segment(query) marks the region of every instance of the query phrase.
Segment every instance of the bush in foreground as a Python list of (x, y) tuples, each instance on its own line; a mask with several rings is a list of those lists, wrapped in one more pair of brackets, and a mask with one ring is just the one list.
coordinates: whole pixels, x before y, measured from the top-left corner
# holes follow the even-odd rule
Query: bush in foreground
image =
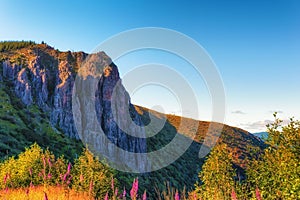
[(3, 177), (3, 181), (0, 184), (0, 189), (5, 190), (20, 188), (25, 188), (43, 185), (46, 189), (49, 186), (54, 186), (61, 187), (67, 190), (72, 189), (82, 192), (88, 191), (88, 196), (93, 197), (104, 197), (108, 193), (112, 193), (112, 190), (109, 186), (114, 174), (113, 170), (106, 165), (102, 163), (87, 150), (85, 150), (81, 156), (76, 160), (73, 168), (71, 163), (67, 162), (64, 157), (56, 158), (50, 151), (41, 149), (37, 144), (34, 144), (28, 148), (16, 158), (12, 157), (0, 164), (0, 177)]
[(196, 189), (189, 194), (190, 199), (203, 199), (211, 200), (216, 199), (225, 200), (230, 199), (234, 200), (241, 199), (255, 199), (259, 200), (264, 199), (284, 199), (289, 200), (300, 199), (300, 121), (296, 121), (292, 118), (287, 126), (282, 125), (282, 120), (278, 119), (275, 112), (275, 122), (267, 126), (268, 130), (268, 138), (266, 142), (268, 146), (258, 158), (250, 160), (246, 170), (247, 178), (243, 181), (236, 180), (233, 166), (232, 165), (232, 157), (226, 148), (225, 144), (216, 145), (208, 157), (199, 176), (201, 183), (196, 185)]
[[(201, 172), (199, 173), (200, 183), (196, 185), (196, 189), (190, 193), (188, 199), (197, 200), (208, 200), (212, 199), (225, 200), (230, 199), (234, 200), (251, 199), (300, 199), (300, 122), (292, 119), (288, 125), (283, 126), (281, 120), (275, 118), (275, 122), (268, 126), (269, 137), (267, 141), (268, 147), (261, 156), (250, 161), (246, 169), (247, 179), (242, 182), (236, 179), (236, 174), (232, 162), (232, 156), (228, 150), (226, 144), (220, 144), (215, 147), (210, 154), (204, 164)], [(146, 191), (139, 191), (139, 179), (134, 179), (131, 190), (118, 185), (118, 181), (114, 177), (114, 171), (108, 167), (105, 163), (101, 162), (96, 158), (86, 149), (79, 158), (75, 160), (74, 166), (62, 157), (56, 158), (50, 151), (41, 149), (38, 145), (35, 144), (28, 148), (16, 158), (12, 157), (0, 164), (0, 177), (3, 177), (3, 181), (0, 181), (0, 199), (42, 199), (46, 200), (51, 199), (105, 199), (122, 200), (129, 198), (134, 200), (147, 199), (147, 195)], [(183, 199), (187, 199), (185, 193), (169, 187), (166, 191), (161, 192), (162, 199), (176, 200)]]

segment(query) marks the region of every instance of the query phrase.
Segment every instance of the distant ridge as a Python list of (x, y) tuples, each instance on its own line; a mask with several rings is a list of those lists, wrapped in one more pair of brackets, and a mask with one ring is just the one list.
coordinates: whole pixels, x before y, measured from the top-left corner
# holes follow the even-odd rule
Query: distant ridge
[(257, 133), (253, 133), (253, 135), (260, 138), (265, 141), (268, 137), (268, 132), (255, 132)]

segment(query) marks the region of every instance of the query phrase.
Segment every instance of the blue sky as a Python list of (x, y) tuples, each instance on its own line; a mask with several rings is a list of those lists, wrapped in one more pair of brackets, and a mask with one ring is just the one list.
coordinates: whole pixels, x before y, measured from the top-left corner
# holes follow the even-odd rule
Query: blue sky
[[(0, 5), (0, 40), (34, 40), (38, 42), (44, 41), (58, 49), (90, 52), (100, 43), (111, 36), (130, 29), (144, 27), (160, 27), (172, 29), (183, 33), (192, 38), (205, 48), (216, 64), (223, 80), (226, 91), (226, 102), (227, 108), (226, 123), (243, 128), (252, 132), (265, 130), (264, 125), (272, 119), (272, 112), (279, 111), (279, 116), (285, 119), (294, 116), (300, 120), (300, 77), (300, 1), (258, 0), (240, 1), (236, 0), (220, 1), (137, 1), (45, 1), (1, 0)], [(183, 73), (184, 63), (168, 55), (161, 54), (157, 52), (146, 51), (129, 55), (116, 61), (119, 66), (121, 75), (124, 75), (139, 64), (150, 62), (164, 63), (173, 66), (178, 71)], [(133, 95), (132, 102), (150, 107), (154, 106), (153, 101), (165, 108), (166, 112), (177, 113), (176, 100), (162, 88), (146, 87)], [(201, 110), (200, 119), (210, 120), (210, 97), (204, 83), (197, 85), (194, 81), (193, 74), (185, 74), (186, 78), (190, 78), (191, 84), (199, 98), (199, 106)]]

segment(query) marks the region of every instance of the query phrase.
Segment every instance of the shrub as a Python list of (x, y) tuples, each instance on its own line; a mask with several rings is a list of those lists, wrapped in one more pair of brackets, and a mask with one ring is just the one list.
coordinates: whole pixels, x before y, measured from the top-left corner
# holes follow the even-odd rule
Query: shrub
[(300, 172), (300, 121), (296, 121), (292, 118), (289, 124), (285, 126), (282, 125), (282, 120), (277, 118), (275, 112), (275, 122), (269, 125), (268, 126), (268, 132), (269, 136), (266, 142), (269, 146), (259, 160), (253, 160), (247, 172), (249, 185), (250, 185), (252, 193), (251, 193), (254, 198), (256, 188), (259, 188), (263, 199), (300, 199), (300, 180), (299, 176)]
[(0, 177), (6, 178), (6, 181), (0, 182), (0, 185), (2, 189), (7, 187), (12, 188), (26, 187), (30, 185), (41, 185), (39, 184), (55, 185), (59, 183), (61, 174), (65, 173), (66, 169), (66, 162), (63, 157), (59, 158), (56, 160), (53, 154), (47, 150), (45, 151), (35, 143), (31, 146), (25, 150), (25, 152), (19, 154), (18, 158), (11, 157), (11, 158), (3, 162), (0, 166)]
[(202, 185), (196, 185), (195, 193), (199, 198), (204, 199), (231, 199), (231, 195), (232, 189), (235, 184), (234, 180), (235, 172), (232, 165), (232, 156), (229, 152), (226, 144), (219, 144), (214, 147), (208, 158), (204, 164), (202, 170), (199, 174), (199, 177), (202, 182)]
[[(107, 164), (100, 162), (98, 158), (94, 157), (90, 151), (86, 149), (80, 157), (76, 161), (75, 159), (75, 164), (73, 170), (74, 174), (73, 185), (74, 189), (81, 191), (89, 191), (89, 195), (95, 197), (97, 196), (99, 199), (103, 199), (108, 191), (108, 193), (112, 194), (111, 180), (113, 180), (114, 172)], [(114, 180), (115, 187), (117, 184), (115, 180)]]

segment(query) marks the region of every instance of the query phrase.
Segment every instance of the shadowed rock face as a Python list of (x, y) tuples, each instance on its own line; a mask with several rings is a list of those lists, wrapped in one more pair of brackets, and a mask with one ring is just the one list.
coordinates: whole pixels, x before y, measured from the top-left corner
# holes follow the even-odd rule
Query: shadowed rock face
[[(139, 172), (145, 171), (149, 164), (145, 155), (139, 154), (147, 152), (146, 145), (145, 132), (142, 121), (140, 117), (131, 103), (129, 95), (121, 83), (117, 66), (112, 63), (110, 59), (104, 53), (98, 53), (89, 56), (83, 64), (76, 77), (73, 100), (73, 108), (74, 118), (78, 133), (83, 142), (89, 145), (93, 152), (99, 153), (110, 161), (114, 163), (116, 168), (120, 170)], [(125, 126), (127, 129), (120, 129)], [(125, 113), (131, 113), (128, 115)], [(135, 135), (139, 137), (131, 136)]]
[[(60, 52), (48, 47), (44, 48), (31, 49), (29, 54), (26, 54), (26, 65), (11, 64), (8, 60), (2, 63), (3, 71), (2, 75), (4, 80), (10, 82), (13, 88), (11, 88), (26, 106), (34, 104), (38, 105), (48, 116), (53, 127), (58, 127), (69, 137), (80, 139), (86, 139), (85, 137), (94, 138), (93, 141), (99, 145), (91, 148), (99, 151), (105, 149), (107, 152), (106, 157), (115, 157), (114, 160), (129, 159), (129, 162), (137, 162), (140, 160), (131, 160), (121, 153), (116, 151), (113, 147), (115, 145), (122, 149), (130, 152), (139, 153), (146, 152), (146, 139), (134, 137), (119, 128), (117, 121), (120, 123), (126, 123), (131, 120), (142, 128), (129, 130), (129, 131), (138, 132), (133, 135), (145, 135), (142, 122), (134, 107), (130, 102), (130, 98), (124, 87), (120, 83), (119, 73), (117, 67), (105, 53), (101, 52), (90, 55), (80, 52), (76, 53), (66, 52)], [(79, 99), (76, 104), (80, 108), (78, 113), (73, 116), (72, 105), (72, 97), (75, 81), (76, 79), (76, 94), (83, 94), (85, 98)], [(104, 142), (104, 138), (100, 138), (99, 134), (92, 134), (93, 131), (103, 131), (104, 134), (108, 141)], [(117, 92), (117, 101), (112, 102), (112, 96), (117, 82), (119, 86), (115, 92)], [(130, 109), (130, 115), (131, 119), (123, 119), (126, 109)], [(75, 126), (75, 121), (79, 123), (81, 127)], [(116, 111), (113, 116), (112, 105)], [(101, 125), (96, 129), (95, 124)], [(92, 114), (96, 112), (96, 119)], [(83, 140), (83, 142), (90, 142), (92, 141)], [(79, 65), (84, 67), (79, 69)], [(78, 72), (80, 75), (76, 77)], [(97, 141), (94, 140), (97, 136)]]

